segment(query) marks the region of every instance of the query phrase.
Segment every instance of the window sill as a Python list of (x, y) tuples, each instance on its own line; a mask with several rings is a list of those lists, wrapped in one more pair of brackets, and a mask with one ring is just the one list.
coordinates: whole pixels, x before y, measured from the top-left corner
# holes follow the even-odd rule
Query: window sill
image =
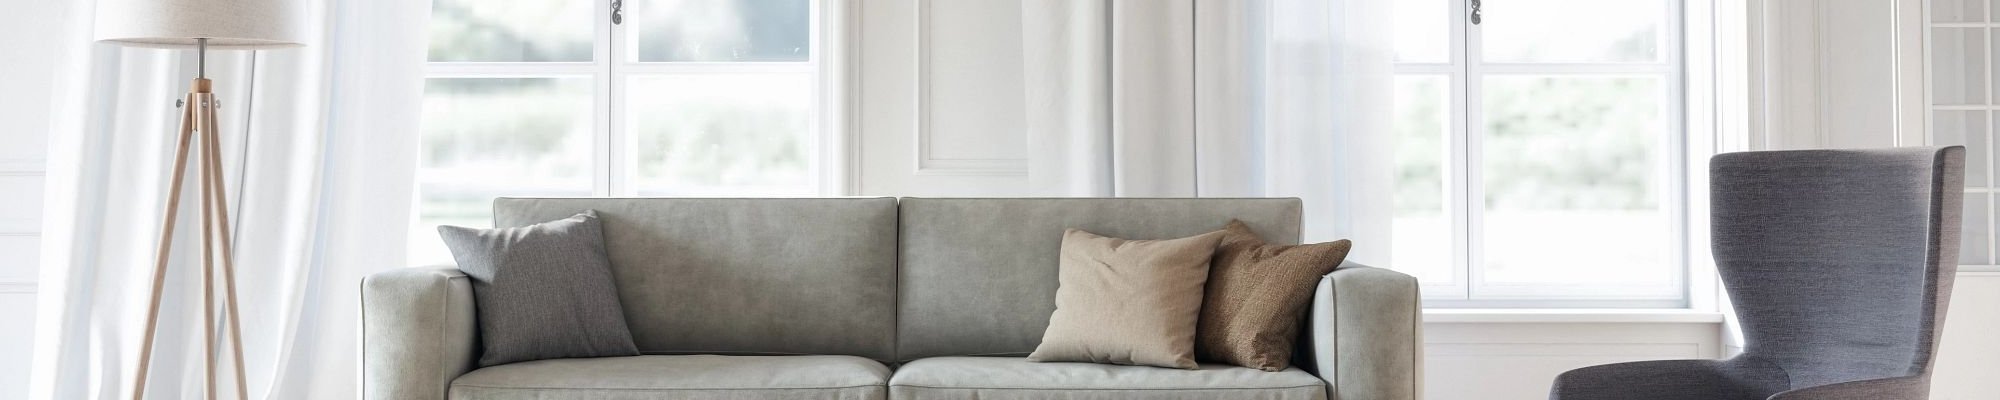
[(1636, 309), (1425, 309), (1423, 314), (1424, 322), (1429, 323), (1701, 323), (1718, 324), (1724, 322), (1725, 316), (1718, 312), (1699, 311), (1680, 309), (1656, 309), (1652, 310)]

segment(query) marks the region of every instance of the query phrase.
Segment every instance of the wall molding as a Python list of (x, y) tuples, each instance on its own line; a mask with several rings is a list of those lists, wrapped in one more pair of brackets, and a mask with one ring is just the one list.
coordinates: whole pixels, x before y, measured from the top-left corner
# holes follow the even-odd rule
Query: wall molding
[[(38, 158), (0, 158), (0, 179), (13, 178), (21, 178), (38, 179), (44, 177), (46, 173), (46, 160)], [(38, 218), (0, 218), (0, 236), (38, 236), (40, 229), (40, 222)], [(33, 215), (40, 215), (39, 211)]]
[(1909, 146), (1923, 143), (1929, 114), (1924, 108), (1927, 95), (1922, 0), (1896, 0), (1881, 2), (1852, 2), (1748, 0), (1749, 108), (1751, 150)]
[(0, 294), (32, 294), (37, 292), (38, 283), (31, 281), (0, 281)]
[(38, 158), (5, 158), (0, 160), (0, 176), (41, 176), (45, 175), (46, 169), (46, 160)]
[(916, 78), (916, 125), (914, 129), (915, 159), (914, 174), (919, 175), (1027, 176), (1029, 160), (1022, 158), (1012, 159), (998, 158), (940, 158), (935, 156), (931, 146), (935, 141), (932, 124), (934, 108), (931, 99), (933, 73), (931, 57), (933, 1), (917, 1), (916, 6), (915, 38)]
[(1821, 89), (1823, 85), (1821, 27), (1824, 16), (1821, 5), (1815, 1), (1753, 0), (1749, 2), (1749, 74), (1750, 108), (1750, 150), (1822, 147), (1828, 140), (1818, 123), (1822, 115)]
[(1545, 357), (1564, 358), (1584, 356), (1651, 357), (1664, 359), (1681, 358), (1685, 359), (1702, 358), (1703, 343), (1695, 342), (1641, 341), (1605, 342), (1566, 342), (1562, 343), (1540, 342), (1425, 342), (1426, 357)]
[(40, 220), (33, 218), (0, 218), (0, 236), (40, 236)]
[(1535, 398), (1547, 395), (1549, 382), (1562, 372), (1591, 365), (1642, 360), (1713, 358), (1721, 353), (1720, 327), (1713, 323), (1628, 323), (1577, 322), (1573, 323), (1425, 323), (1424, 335), (1426, 391), (1432, 398)]

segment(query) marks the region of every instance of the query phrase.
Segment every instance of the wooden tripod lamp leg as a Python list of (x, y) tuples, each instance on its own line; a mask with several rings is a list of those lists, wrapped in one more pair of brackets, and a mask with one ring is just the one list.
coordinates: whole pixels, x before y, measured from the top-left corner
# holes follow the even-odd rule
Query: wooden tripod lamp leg
[[(150, 298), (134, 383), (133, 400), (143, 400), (157, 326), (164, 282), (181, 195), (193, 131), (195, 114), (192, 107), (183, 107), (175, 155), (167, 197), (167, 202), (152, 279)], [(186, 98), (186, 103), (192, 103), (196, 98), (191, 92)]]
[(206, 160), (214, 156), (210, 144), (215, 141), (213, 114), (208, 110), (213, 95), (199, 92), (196, 96), (197, 102), (191, 105), (196, 111), (197, 118), (198, 152), (201, 162), (195, 167), (201, 176), (201, 184), (197, 189), (201, 196), (201, 208), (198, 213), (202, 220), (201, 270), (202, 274), (203, 331), (204, 337), (202, 359), (205, 382), (203, 393), (207, 400), (215, 400), (216, 387), (216, 338), (214, 292), (214, 240), (213, 205), (216, 200), (209, 189), (216, 174), (206, 164)]
[(207, 220), (214, 224), (222, 271), (225, 305), (224, 316), (227, 322), (228, 335), (234, 368), (236, 389), (239, 399), (247, 399), (247, 386), (240, 328), (241, 315), (238, 306), (235, 277), (232, 229), (227, 198), (226, 181), (222, 175), (220, 133), (217, 122), (216, 109), (212, 102), (200, 110), (206, 115), (204, 132), (212, 132), (202, 151), (205, 173), (209, 175), (209, 184), (204, 187), (215, 201), (207, 214), (213, 217)]
[(215, 262), (220, 258), (225, 289), (226, 308), (222, 313), (228, 324), (228, 337), (233, 357), (237, 398), (247, 400), (247, 388), (234, 275), (233, 245), (224, 178), (221, 174), (221, 140), (215, 102), (207, 79), (196, 78), (190, 93), (185, 97), (169, 189), (167, 205), (153, 272), (150, 297), (133, 392), (133, 400), (143, 400), (156, 336), (165, 280), (185, 177), (189, 169), (188, 158), (191, 151), (198, 152), (200, 157), (195, 168), (201, 175), (198, 190), (201, 196), (202, 242), (201, 250), (204, 342), (202, 346), (206, 385), (203, 390), (206, 398), (212, 400), (216, 397), (216, 368), (218, 355), (216, 351)]

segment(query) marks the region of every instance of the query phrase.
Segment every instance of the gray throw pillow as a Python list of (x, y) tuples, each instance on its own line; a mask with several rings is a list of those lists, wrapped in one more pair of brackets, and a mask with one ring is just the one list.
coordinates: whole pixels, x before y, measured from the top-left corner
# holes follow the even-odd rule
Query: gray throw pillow
[(458, 268), (471, 278), (478, 323), (484, 351), (480, 359), (480, 367), (541, 359), (638, 355), (618, 298), (604, 245), (601, 224), (593, 210), (568, 218), (522, 227), (486, 229), (439, 225), (438, 230), (458, 263)]

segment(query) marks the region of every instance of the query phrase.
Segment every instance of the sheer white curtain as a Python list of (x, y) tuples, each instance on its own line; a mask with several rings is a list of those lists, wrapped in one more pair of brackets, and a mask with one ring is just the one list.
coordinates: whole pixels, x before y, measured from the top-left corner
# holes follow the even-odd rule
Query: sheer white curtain
[[(221, 103), (224, 167), (232, 209), (249, 397), (274, 399), (355, 398), (358, 385), (358, 282), (365, 274), (401, 265), (415, 163), (428, 1), (384, 0), (310, 0), (308, 48), (257, 52), (210, 52), (209, 71)], [(192, 52), (120, 48), (91, 42), (97, 2), (74, 0), (65, 30), (50, 35), (64, 43), (52, 114), (43, 259), (31, 394), (32, 398), (109, 399), (129, 397), (148, 293), (154, 243), (160, 225), (177, 113), (174, 104), (194, 74)], [(196, 398), (202, 388), (200, 316), (196, 201), (184, 201), (148, 390), (151, 398)], [(225, 372), (220, 383), (225, 396), (236, 395)]]
[(1359, 262), (1386, 265), (1389, 234), (1391, 169), (1389, 117), (1392, 105), (1391, 2), (1378, 0), (1027, 0), (1023, 2), (1024, 58), (1030, 154), (1030, 181), (1036, 195), (1152, 197), (1301, 197), (1306, 204), (1306, 240), (1314, 241), (1351, 238), (1364, 242), (1351, 257)]

